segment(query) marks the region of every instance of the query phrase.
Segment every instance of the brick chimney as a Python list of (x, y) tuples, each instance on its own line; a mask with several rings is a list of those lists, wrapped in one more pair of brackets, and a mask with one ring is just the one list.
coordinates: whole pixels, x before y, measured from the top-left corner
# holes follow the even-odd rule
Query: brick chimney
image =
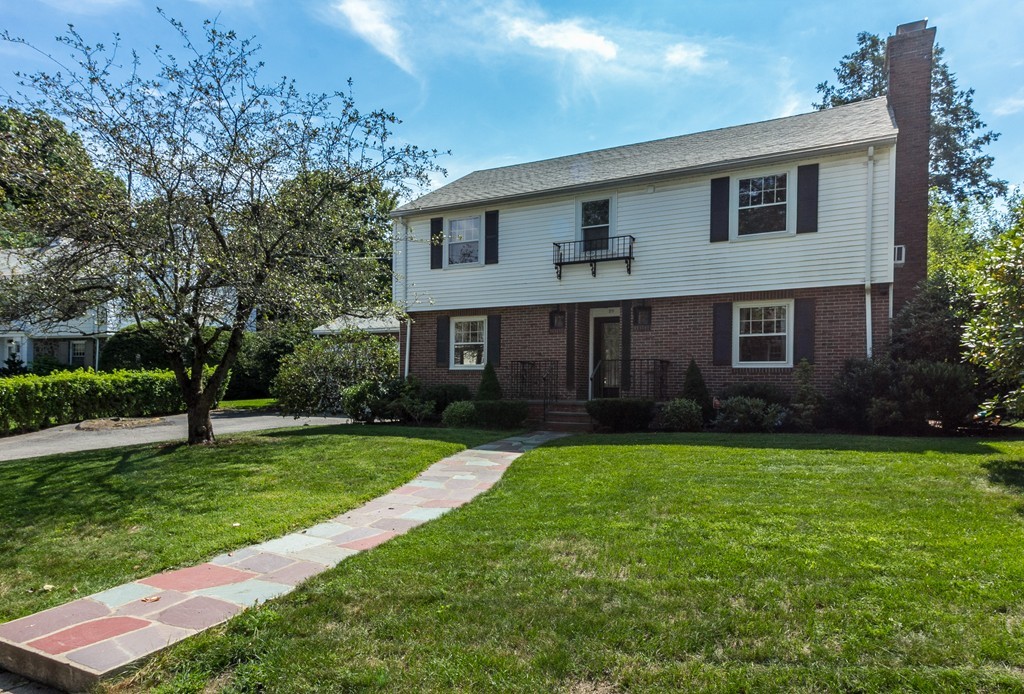
[(914, 287), (927, 276), (927, 244), (931, 77), (935, 28), (928, 28), (926, 19), (898, 26), (895, 35), (889, 37), (887, 42), (888, 102), (899, 130), (896, 149), (895, 182), (895, 244), (907, 247), (905, 265), (894, 268), (894, 312), (898, 310), (913, 294)]

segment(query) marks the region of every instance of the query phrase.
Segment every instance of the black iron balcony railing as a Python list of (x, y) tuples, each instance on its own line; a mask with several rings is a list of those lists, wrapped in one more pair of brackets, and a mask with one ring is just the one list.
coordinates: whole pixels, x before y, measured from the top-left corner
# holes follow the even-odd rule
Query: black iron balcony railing
[(635, 237), (628, 235), (575, 241), (555, 242), (553, 246), (553, 261), (558, 279), (562, 276), (563, 265), (590, 263), (592, 276), (596, 276), (596, 263), (605, 261), (624, 260), (626, 265), (627, 274), (631, 274), (631, 263), (634, 257), (634, 249)]

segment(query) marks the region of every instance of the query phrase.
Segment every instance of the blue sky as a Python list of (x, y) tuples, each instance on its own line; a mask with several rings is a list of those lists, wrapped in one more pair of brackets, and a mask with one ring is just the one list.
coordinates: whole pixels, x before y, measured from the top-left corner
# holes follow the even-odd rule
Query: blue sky
[[(962, 86), (976, 88), (975, 105), (990, 127), (1003, 135), (990, 151), (996, 158), (994, 174), (1015, 184), (1024, 183), (1024, 46), (1018, 35), (1024, 23), (1024, 3), (989, 0), (929, 3), (910, 0), (851, 2), (741, 2), (729, 0), (560, 1), (548, 0), (180, 0), (159, 3), (170, 15), (197, 29), (203, 18), (213, 18), (262, 44), (267, 78), (289, 75), (304, 92), (340, 89), (350, 77), (360, 109), (386, 108), (402, 119), (398, 138), (426, 147), (453, 151), (443, 162), (451, 180), (471, 171), (811, 111), (817, 82), (830, 78), (840, 56), (853, 50), (858, 30), (890, 34), (898, 24), (928, 17)], [(157, 42), (172, 47), (167, 28), (150, 0), (0, 0), (3, 27), (40, 47), (60, 51), (53, 39), (70, 22), (90, 41), (107, 41), (118, 31), (125, 45), (146, 50)], [(0, 90), (15, 91), (13, 72), (52, 68), (38, 55), (18, 45), (0, 44)]]

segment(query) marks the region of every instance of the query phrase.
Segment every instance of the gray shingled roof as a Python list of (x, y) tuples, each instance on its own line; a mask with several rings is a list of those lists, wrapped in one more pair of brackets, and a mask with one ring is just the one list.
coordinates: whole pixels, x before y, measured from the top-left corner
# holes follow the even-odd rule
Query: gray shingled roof
[(816, 112), (539, 161), (473, 172), (397, 208), (392, 216), (415, 212), (472, 205), (553, 192), (739, 164), (767, 158), (814, 151), (846, 148), (853, 145), (875, 143), (894, 139), (897, 131), (885, 96), (874, 99)]

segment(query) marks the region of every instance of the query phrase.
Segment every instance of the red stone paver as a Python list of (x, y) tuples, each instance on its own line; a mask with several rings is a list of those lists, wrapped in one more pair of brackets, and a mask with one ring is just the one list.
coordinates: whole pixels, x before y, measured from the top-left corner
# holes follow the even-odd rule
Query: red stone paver
[[(554, 436), (543, 433), (529, 437), (514, 437), (494, 445), (514, 452), (471, 449), (435, 463), (411, 482), (349, 512), (305, 531), (217, 556), (210, 562), (153, 576), (31, 616), (0, 625), (0, 667), (23, 672), (62, 688), (79, 691), (94, 686), (97, 677), (117, 672), (140, 659), (233, 616), (247, 606), (285, 593), (306, 579), (326, 570), (352, 553), (371, 549), (439, 515), (424, 510), (459, 507), (494, 484), (514, 457)], [(321, 536), (333, 525), (351, 528), (327, 538)], [(160, 590), (150, 596), (139, 585)], [(495, 465), (472, 464), (491, 460)]]
[(203, 630), (224, 621), (243, 609), (237, 605), (207, 596), (196, 596), (169, 608), (158, 614), (157, 618), (160, 623), (181, 628), (195, 630)]
[(175, 590), (185, 592), (235, 583), (254, 578), (254, 573), (208, 563), (196, 566), (160, 574), (138, 581), (140, 583), (167, 590)]
[(107, 617), (70, 627), (51, 635), (29, 642), (28, 646), (52, 655), (60, 654), (124, 634), (148, 626), (150, 621), (132, 617)]

